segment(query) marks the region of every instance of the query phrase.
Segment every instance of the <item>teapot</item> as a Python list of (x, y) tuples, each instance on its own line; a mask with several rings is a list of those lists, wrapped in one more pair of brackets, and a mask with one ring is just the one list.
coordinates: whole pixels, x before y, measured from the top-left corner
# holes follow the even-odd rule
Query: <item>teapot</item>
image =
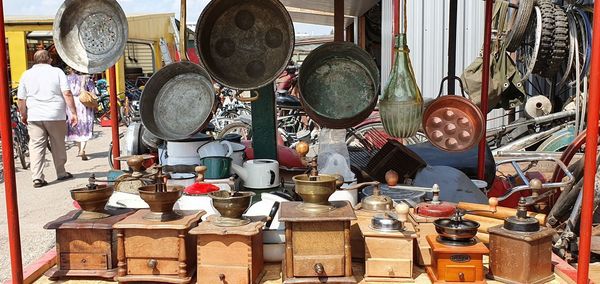
[(280, 186), (279, 167), (279, 161), (267, 159), (255, 159), (245, 161), (242, 166), (234, 164), (231, 165), (234, 172), (241, 177), (244, 182), (243, 185), (245, 188), (258, 189), (275, 188)]

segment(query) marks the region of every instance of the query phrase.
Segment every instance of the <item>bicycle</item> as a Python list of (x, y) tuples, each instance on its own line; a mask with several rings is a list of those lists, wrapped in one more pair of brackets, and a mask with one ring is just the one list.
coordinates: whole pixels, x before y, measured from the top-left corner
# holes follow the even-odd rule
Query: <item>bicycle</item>
[(216, 106), (213, 118), (211, 122), (214, 126), (216, 132), (220, 132), (228, 125), (235, 122), (240, 116), (251, 117), (251, 111), (248, 105), (237, 99), (238, 91), (227, 88), (219, 85), (217, 88), (217, 93)]
[(11, 95), (13, 98), (13, 104), (11, 104), (11, 122), (13, 141), (13, 146), (15, 158), (18, 158), (23, 169), (28, 169), (30, 165), (29, 158), (29, 147), (28, 149), (29, 137), (27, 127), (22, 121), (17, 106), (15, 102), (16, 94), (16, 89), (11, 90)]

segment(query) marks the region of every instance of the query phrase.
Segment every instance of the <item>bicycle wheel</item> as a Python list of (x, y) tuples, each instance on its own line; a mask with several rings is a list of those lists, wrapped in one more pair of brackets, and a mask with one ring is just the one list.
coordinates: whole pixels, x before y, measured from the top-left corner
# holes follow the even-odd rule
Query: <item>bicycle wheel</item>
[[(374, 122), (372, 123), (366, 124), (354, 130), (350, 130), (347, 136), (346, 141), (347, 146), (352, 147), (367, 148), (367, 150), (376, 150), (382, 148), (390, 137), (385, 131), (381, 122)], [(402, 139), (401, 142), (405, 145), (410, 145), (425, 142), (427, 141), (426, 135), (421, 132), (417, 132), (414, 136)]]
[(238, 134), (241, 135), (243, 140), (251, 140), (252, 136), (252, 126), (249, 124), (242, 122), (232, 122), (234, 123), (227, 124), (218, 135), (217, 137), (218, 139), (222, 139), (225, 135), (232, 133)]
[(506, 49), (511, 52), (514, 52), (521, 45), (526, 34), (531, 16), (534, 10), (534, 0), (520, 0), (517, 10), (513, 12), (510, 18), (510, 23), (511, 27), (506, 36)]
[(21, 146), (18, 140), (15, 135), (15, 137), (13, 137), (13, 142), (14, 154), (16, 158), (18, 158), (23, 169), (27, 169), (29, 165), (27, 163), (24, 151)]
[(28, 169), (30, 165), (29, 161), (28, 140), (29, 140), (26, 128), (23, 124), (19, 123), (16, 128), (14, 132), (13, 141), (16, 154), (18, 157), (20, 162), (23, 169)]

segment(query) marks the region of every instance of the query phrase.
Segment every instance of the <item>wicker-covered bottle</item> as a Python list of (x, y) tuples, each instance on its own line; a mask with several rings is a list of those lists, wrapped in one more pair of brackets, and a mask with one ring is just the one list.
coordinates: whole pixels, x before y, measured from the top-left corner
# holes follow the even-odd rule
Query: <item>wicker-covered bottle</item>
[[(416, 81), (409, 55), (409, 49), (406, 43), (406, 12), (404, 12), (404, 21), (403, 32), (396, 35), (395, 54), (395, 61), (388, 81), (383, 91), (383, 96), (379, 103), (380, 113), (381, 119), (385, 130), (389, 135), (399, 138), (407, 138), (415, 135), (421, 124), (423, 109), (423, 99), (419, 88)], [(406, 11), (406, 0), (403, 4), (404, 11)]]

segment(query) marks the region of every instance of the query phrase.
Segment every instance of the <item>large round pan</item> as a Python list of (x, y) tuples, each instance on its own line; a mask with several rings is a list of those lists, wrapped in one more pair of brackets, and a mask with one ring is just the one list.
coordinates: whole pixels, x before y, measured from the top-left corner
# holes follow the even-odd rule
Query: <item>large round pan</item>
[(57, 50), (61, 58), (74, 69), (84, 73), (98, 73), (104, 71), (114, 65), (123, 54), (128, 35), (128, 24), (125, 14), (116, 0), (66, 0), (59, 9), (54, 20), (53, 31), (53, 39)]
[(234, 89), (247, 90), (256, 89), (271, 83), (283, 72), (292, 55), (294, 46), (294, 31), (291, 18), (284, 6), (277, 0), (212, 0), (203, 11), (196, 24), (196, 36), (197, 50), (202, 62), (212, 77), (221, 84)]
[(298, 82), (301, 102), (307, 114), (321, 126), (331, 128), (348, 128), (361, 122), (372, 112), (376, 104), (380, 86), (379, 72), (373, 59), (369, 54), (352, 43), (344, 42), (333, 42), (324, 44), (313, 50), (305, 59), (300, 69)]
[[(215, 98), (213, 85), (209, 75), (201, 66), (188, 61), (185, 53), (181, 52), (182, 61), (168, 65), (157, 72), (151, 77), (145, 86), (140, 101), (140, 113), (142, 122), (148, 131), (156, 136), (165, 140), (179, 140), (187, 138), (205, 128), (210, 119)], [(185, 51), (185, 24), (180, 26), (180, 47)], [(181, 24), (185, 22), (185, 0), (182, 0), (182, 7)]]

